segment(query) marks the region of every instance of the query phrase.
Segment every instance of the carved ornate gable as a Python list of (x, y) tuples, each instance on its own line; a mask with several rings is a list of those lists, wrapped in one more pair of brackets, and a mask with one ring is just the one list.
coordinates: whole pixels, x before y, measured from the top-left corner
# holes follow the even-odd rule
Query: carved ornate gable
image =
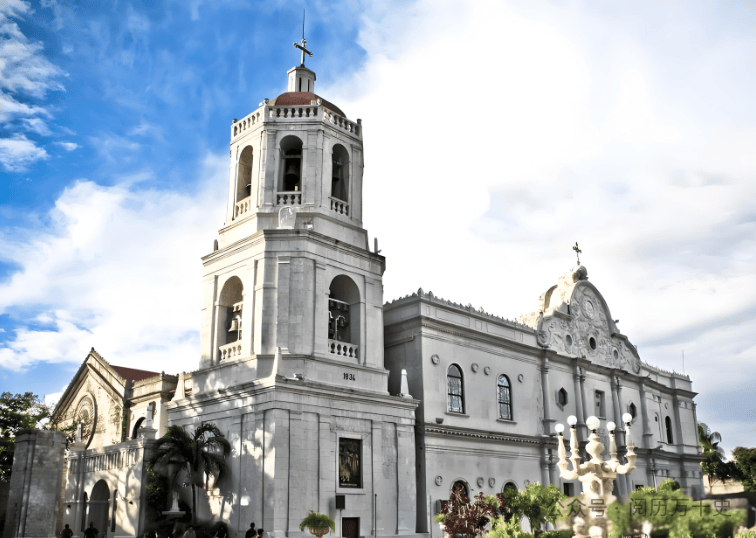
[(539, 344), (565, 356), (585, 358), (595, 363), (636, 373), (640, 373), (640, 361), (635, 347), (618, 330), (612, 318), (606, 302), (596, 288), (587, 279), (587, 270), (583, 265), (561, 276), (556, 284), (540, 297), (540, 310), (520, 317), (520, 321), (536, 329)]
[(61, 428), (73, 423), (82, 425), (81, 439), (87, 448), (99, 448), (120, 442), (122, 437), (123, 410), (125, 405), (127, 386), (127, 380), (122, 377), (103, 359), (92, 349), (64, 393), (53, 414), (53, 419)]

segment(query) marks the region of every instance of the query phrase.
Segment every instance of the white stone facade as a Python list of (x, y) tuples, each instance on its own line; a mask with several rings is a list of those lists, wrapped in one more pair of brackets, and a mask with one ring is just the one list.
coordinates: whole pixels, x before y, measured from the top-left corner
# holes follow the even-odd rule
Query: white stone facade
[[(635, 347), (619, 332), (599, 291), (587, 281), (587, 271), (582, 267), (564, 274), (541, 298), (540, 311), (511, 322), (468, 306), (452, 303), (421, 291), (384, 306), (386, 363), (390, 371), (389, 391), (398, 393), (401, 369), (408, 369), (411, 395), (421, 401), (417, 411), (418, 511), (418, 531), (440, 535), (437, 527), (429, 522), (440, 500), (447, 500), (455, 482), (464, 481), (471, 496), (481, 492), (494, 495), (510, 482), (521, 489), (530, 483), (555, 484), (573, 496), (582, 490), (576, 480), (567, 487), (559, 476), (553, 426), (575, 414), (583, 447), (587, 441), (586, 417), (594, 414), (603, 420), (599, 435), (608, 447), (606, 421), (622, 424), (621, 416), (628, 411), (634, 416), (637, 470), (616, 480), (615, 493), (622, 498), (639, 486), (653, 486), (668, 478), (675, 478), (693, 497), (702, 497), (703, 489), (694, 401), (690, 378), (677, 373), (662, 371), (641, 361)], [(455, 399), (448, 375), (455, 366), (461, 375), (461, 406)]]

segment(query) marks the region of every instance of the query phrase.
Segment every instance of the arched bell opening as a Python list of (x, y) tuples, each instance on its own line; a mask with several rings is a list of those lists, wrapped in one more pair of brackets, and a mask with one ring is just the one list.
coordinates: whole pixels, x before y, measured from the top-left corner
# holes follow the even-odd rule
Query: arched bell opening
[(145, 417), (140, 417), (137, 421), (134, 426), (132, 432), (132, 439), (137, 439), (138, 437), (138, 431), (142, 426), (145, 421)]
[(246, 146), (242, 151), (239, 158), (236, 191), (236, 197), (235, 201), (238, 202), (251, 196), (253, 161), (253, 150), (252, 146)]
[[(329, 348), (332, 353), (356, 358), (358, 347), (360, 343), (360, 294), (359, 289), (353, 280), (345, 275), (339, 275), (333, 279), (329, 288), (329, 311), (328, 330)], [(353, 344), (346, 347), (342, 344)]]
[(240, 351), (236, 348), (230, 349), (226, 347), (241, 341), (243, 326), (243, 285), (241, 280), (234, 275), (224, 283), (217, 304), (217, 338), (219, 353), (218, 361), (237, 356)]
[(344, 202), (348, 202), (349, 184), (349, 154), (345, 147), (340, 144), (335, 144), (332, 153), (331, 192), (331, 196)]
[(87, 528), (91, 524), (98, 530), (100, 534), (104, 536), (107, 532), (108, 514), (110, 507), (110, 490), (105, 480), (99, 480), (94, 486), (89, 501), (88, 519)]
[(302, 140), (295, 136), (289, 135), (282, 139), (279, 147), (281, 159), (279, 187), (279, 191), (288, 192), (302, 191), (302, 162), (303, 158), (302, 145)]

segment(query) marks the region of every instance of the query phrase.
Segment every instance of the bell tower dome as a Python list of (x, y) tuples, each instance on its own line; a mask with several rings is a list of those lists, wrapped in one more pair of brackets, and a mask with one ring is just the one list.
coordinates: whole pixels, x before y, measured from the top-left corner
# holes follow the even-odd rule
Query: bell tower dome
[[(200, 371), (194, 375), (198, 390), (209, 389), (222, 378), (224, 386), (247, 382), (269, 374), (270, 367), (287, 376), (301, 373), (325, 383), (352, 378), (357, 388), (387, 393), (386, 374), (383, 365), (382, 277), (386, 259), (369, 249), (367, 232), (362, 226), (363, 139), (361, 120), (351, 121), (339, 107), (314, 93), (315, 72), (304, 66), (305, 56), (312, 56), (304, 39), (294, 45), (301, 53), (301, 63), (287, 72), (287, 91), (272, 99), (264, 99), (256, 110), (231, 124), (230, 159), (226, 221), (219, 233), (217, 250), (204, 257), (204, 289)], [(278, 354), (275, 367), (269, 362)]]

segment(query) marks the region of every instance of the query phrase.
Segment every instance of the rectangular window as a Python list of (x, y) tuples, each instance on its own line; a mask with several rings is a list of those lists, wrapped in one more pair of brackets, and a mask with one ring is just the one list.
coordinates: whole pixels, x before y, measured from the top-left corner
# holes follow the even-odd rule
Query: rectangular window
[(602, 418), (606, 418), (605, 405), (605, 392), (596, 390), (595, 393), (595, 408), (596, 416)]
[(358, 439), (344, 438), (339, 438), (339, 487), (344, 488), (362, 488), (362, 440)]
[(564, 494), (570, 497), (574, 496), (574, 488), (573, 490), (574, 485), (571, 483), (564, 482), (563, 485)]

